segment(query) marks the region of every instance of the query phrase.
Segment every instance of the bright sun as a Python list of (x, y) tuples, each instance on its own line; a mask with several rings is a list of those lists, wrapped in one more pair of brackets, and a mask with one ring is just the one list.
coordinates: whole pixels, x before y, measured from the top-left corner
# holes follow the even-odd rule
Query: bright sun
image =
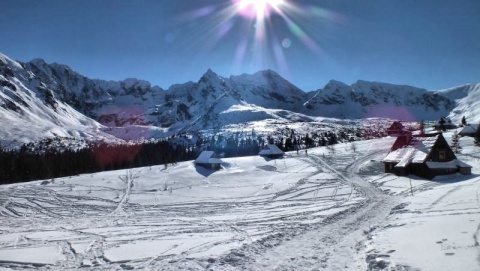
[(285, 0), (234, 0), (235, 4), (236, 4), (237, 10), (241, 15), (252, 18), (262, 18), (269, 17), (272, 11), (279, 11), (281, 7)]

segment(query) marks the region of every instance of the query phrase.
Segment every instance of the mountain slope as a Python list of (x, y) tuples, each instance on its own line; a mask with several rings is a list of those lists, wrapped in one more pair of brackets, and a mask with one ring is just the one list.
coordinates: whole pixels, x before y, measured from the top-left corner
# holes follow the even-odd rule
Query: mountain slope
[(354, 119), (373, 117), (381, 117), (413, 121), (423, 120), (435, 120), (448, 114), (455, 106), (454, 102), (450, 99), (438, 93), (422, 89), (409, 86), (388, 84), (376, 82), (358, 81), (350, 86), (340, 82), (332, 80), (322, 89), (311, 95), (305, 106), (310, 109), (317, 115), (329, 117), (338, 117)]
[[(88, 78), (61, 64), (49, 64), (39, 58), (25, 63), (13, 61), (1, 54), (0, 87), (1, 122), (11, 125), (3, 135), (9, 138), (28, 136), (30, 129), (40, 137), (56, 134), (64, 136), (73, 134), (82, 137), (106, 136), (100, 131), (106, 131), (126, 139), (166, 136), (182, 132), (250, 123), (267, 120), (286, 122), (303, 122), (318, 121), (320, 117), (356, 119), (379, 117), (414, 121), (425, 120), (435, 120), (448, 115), (456, 121), (465, 114), (470, 122), (478, 120), (478, 112), (473, 109), (478, 107), (479, 84), (464, 86), (442, 91), (430, 91), (410, 86), (362, 81), (349, 85), (332, 80), (324, 87), (314, 92), (305, 93), (273, 71), (269, 70), (229, 77), (221, 77), (210, 69), (196, 82), (176, 84), (165, 90), (146, 81), (137, 79), (128, 79), (121, 81), (108, 81)], [(132, 135), (134, 130), (147, 131), (138, 136)]]
[(443, 95), (455, 101), (456, 105), (454, 109), (450, 113), (448, 116), (454, 123), (459, 123), (464, 115), (468, 123), (476, 124), (480, 123), (480, 83), (478, 84), (470, 84), (452, 88), (438, 91)]
[(57, 93), (48, 87), (41, 81), (36, 78), (34, 74), (25, 70), (20, 63), (13, 61), (4, 55), (0, 54), (0, 128), (0, 137), (2, 146), (14, 146), (22, 143), (41, 139), (47, 137), (57, 136), (62, 137), (78, 137), (94, 139), (114, 139), (110, 135), (100, 132), (101, 125), (94, 120), (85, 116), (73, 108), (69, 104), (57, 99)]

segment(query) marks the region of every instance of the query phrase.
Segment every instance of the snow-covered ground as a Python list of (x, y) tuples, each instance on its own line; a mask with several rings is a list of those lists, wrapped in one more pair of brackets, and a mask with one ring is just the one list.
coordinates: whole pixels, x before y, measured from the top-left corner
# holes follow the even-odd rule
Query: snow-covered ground
[(13, 269), (33, 268), (122, 270), (127, 269), (166, 270), (357, 270), (387, 266), (396, 270), (449, 270), (480, 270), (478, 237), (480, 225), (479, 205), (479, 149), (472, 146), (472, 138), (462, 138), (463, 153), (458, 157), (474, 167), (472, 176), (453, 175), (428, 181), (412, 178), (413, 196), (409, 179), (383, 173), (383, 165), (379, 162), (387, 153), (395, 138), (373, 140), (335, 145), (334, 152), (324, 147), (286, 154), (285, 159), (267, 160), (257, 156), (225, 159), (224, 168), (216, 172), (197, 167), (191, 162), (168, 165), (82, 175), (52, 180), (0, 186), (0, 268)]
[[(369, 234), (366, 246), (366, 254), (369, 259), (378, 261), (380, 266), (388, 262), (399, 270), (480, 270), (480, 174), (480, 148), (474, 147), (472, 138), (465, 137), (460, 140), (463, 149), (461, 154), (457, 154), (458, 158), (473, 167), (471, 176), (453, 175), (437, 177), (432, 181), (427, 181), (414, 176), (406, 177), (400, 177), (389, 174), (379, 174), (366, 179), (389, 194), (400, 196), (401, 201), (391, 212), (387, 220), (381, 224), (371, 225), (375, 229)], [(450, 139), (452, 133), (445, 133), (446, 138)], [(367, 161), (365, 170), (367, 171)]]

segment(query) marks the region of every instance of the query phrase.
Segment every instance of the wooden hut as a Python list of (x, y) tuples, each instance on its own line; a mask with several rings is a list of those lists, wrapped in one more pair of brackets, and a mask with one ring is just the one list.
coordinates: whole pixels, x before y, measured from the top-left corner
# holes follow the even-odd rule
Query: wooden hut
[(271, 158), (274, 159), (282, 157), (284, 154), (285, 153), (274, 144), (267, 144), (264, 148), (264, 149), (259, 152), (259, 155), (265, 157)]
[(221, 161), (215, 153), (216, 152), (210, 151), (203, 151), (195, 161), (195, 165), (205, 167), (203, 168), (217, 170), (221, 168), (222, 160)]
[(436, 134), (417, 136), (411, 136), (409, 135), (398, 137), (394, 143), (389, 153), (382, 161), (384, 164), (386, 173), (393, 173), (400, 176), (406, 176), (410, 174), (416, 175), (424, 178), (431, 179), (436, 176), (457, 173), (457, 172), (466, 175), (471, 175), (471, 166), (458, 160), (445, 139), (441, 133)]

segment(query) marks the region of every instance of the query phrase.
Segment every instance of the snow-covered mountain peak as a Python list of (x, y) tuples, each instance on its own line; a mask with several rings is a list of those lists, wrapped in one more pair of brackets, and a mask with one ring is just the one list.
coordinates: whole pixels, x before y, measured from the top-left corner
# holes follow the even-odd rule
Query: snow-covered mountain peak
[(219, 79), (220, 77), (219, 75), (209, 68), (201, 77), (199, 81), (199, 82), (206, 81), (215, 81)]
[(218, 77), (218, 76), (212, 69), (208, 68), (206, 72), (204, 73), (203, 77)]
[(361, 80), (357, 80), (352, 86), (353, 90), (360, 89), (372, 89), (370, 90), (376, 89), (385, 90), (387, 91), (392, 90), (396, 92), (397, 91), (404, 91), (402, 90), (410, 91), (414, 91), (425, 92), (428, 90), (407, 85), (403, 85), (393, 84), (381, 82), (371, 81)]
[(7, 75), (7, 73), (11, 75), (13, 78), (13, 74), (12, 76), (14, 70), (17, 71), (22, 69), (22, 67), (18, 62), (11, 59), (7, 56), (1, 53), (0, 54), (0, 73)]
[(225, 84), (224, 79), (221, 77), (216, 73), (210, 69), (208, 69), (202, 76), (199, 80), (198, 83), (200, 87), (207, 87), (217, 89), (224, 89), (223, 85)]
[(348, 85), (342, 82), (335, 80), (332, 79), (325, 85), (323, 89), (326, 90), (344, 89), (351, 89), (351, 86)]
[(0, 54), (0, 62), (1, 62), (5, 65), (7, 65), (9, 63), (13, 63), (14, 61), (12, 60), (7, 56), (1, 53)]
[(234, 76), (230, 76), (230, 80), (238, 84), (250, 84), (258, 86), (266, 85), (279, 84), (286, 84), (293, 85), (286, 80), (273, 70), (267, 69), (269, 70), (264, 70), (251, 74), (247, 74), (245, 73), (240, 75)]
[(41, 66), (48, 65), (44, 59), (40, 58), (35, 58), (30, 61), (29, 62), (37, 66)]
[[(132, 125), (151, 125), (159, 127), (172, 134), (187, 130), (203, 129), (210, 127), (221, 127), (249, 121), (283, 118), (294, 121), (299, 118), (291, 117), (297, 114), (338, 118), (355, 118), (383, 117), (407, 120), (435, 120), (450, 114), (450, 118), (455, 121), (468, 113), (468, 122), (475, 122), (480, 113), (473, 109), (480, 107), (480, 84), (473, 84), (436, 92), (404, 85), (398, 85), (360, 80), (351, 85), (335, 80), (330, 81), (318, 91), (306, 93), (272, 70), (265, 70), (250, 74), (243, 74), (226, 78), (219, 75), (209, 68), (198, 81), (172, 85), (167, 91), (140, 79), (130, 78), (120, 81), (110, 81), (87, 78), (65, 65), (55, 63), (49, 64), (42, 59), (37, 59), (24, 63), (16, 62), (0, 53), (0, 109), (10, 117), (19, 113), (36, 112), (32, 116), (42, 111), (48, 112), (49, 116), (44, 117), (56, 122), (59, 118), (68, 118), (63, 112), (82, 120), (79, 124), (99, 122), (107, 126), (122, 127)], [(57, 123), (70, 123), (62, 120)]]
[(457, 87), (446, 89), (438, 92), (454, 101), (455, 101), (456, 105), (455, 109), (451, 111), (448, 116), (454, 123), (458, 123), (464, 117), (466, 117), (467, 122), (477, 124), (480, 122), (480, 83), (476, 84), (469, 84)]
[(254, 75), (258, 75), (263, 77), (264, 78), (271, 80), (280, 80), (285, 81), (285, 79), (279, 75), (279, 74), (274, 71), (270, 69), (265, 70), (259, 71), (253, 74)]
[(136, 87), (147, 89), (147, 88), (151, 88), (151, 85), (149, 81), (133, 78), (127, 78), (121, 81), (126, 88), (131, 88), (133, 87), (138, 88)]
[(467, 84), (451, 88), (440, 90), (438, 92), (445, 96), (455, 100), (465, 98), (470, 92), (474, 92), (479, 90), (480, 88), (480, 83), (476, 84)]

